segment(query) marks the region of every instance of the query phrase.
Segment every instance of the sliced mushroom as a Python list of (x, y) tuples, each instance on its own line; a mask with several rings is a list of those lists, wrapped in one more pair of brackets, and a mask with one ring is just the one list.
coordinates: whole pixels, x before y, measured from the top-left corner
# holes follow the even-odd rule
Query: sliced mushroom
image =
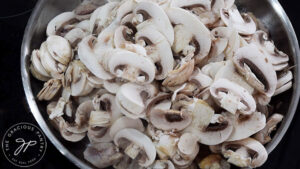
[(165, 37), (168, 41), (170, 45), (172, 45), (174, 41), (174, 33), (173, 28), (168, 17), (164, 11), (163, 8), (156, 4), (151, 2), (145, 1), (137, 4), (136, 8), (134, 10), (135, 17), (134, 20), (138, 25), (137, 24), (137, 29), (139, 30), (147, 26), (149, 23), (155, 25), (156, 29), (165, 36)]
[(49, 36), (46, 41), (47, 48), (51, 56), (58, 62), (62, 64), (67, 65), (70, 61), (72, 58), (72, 50), (70, 45), (68, 41), (64, 38), (59, 36), (53, 35), (51, 36)]
[(273, 114), (267, 121), (266, 126), (264, 128), (254, 135), (254, 138), (260, 142), (261, 144), (265, 144), (271, 141), (272, 138), (271, 138), (270, 134), (275, 130), (277, 125), (282, 121), (283, 117), (283, 115), (279, 114)]
[(118, 91), (116, 95), (116, 102), (118, 107), (123, 114), (131, 118), (138, 119), (136, 118), (141, 118), (145, 116), (146, 101), (156, 95), (156, 88), (152, 85), (140, 85), (132, 83), (127, 83), (123, 85), (122, 85), (120, 89)]
[(71, 25), (78, 22), (78, 21), (74, 12), (66, 12), (62, 13), (53, 18), (48, 24), (46, 32), (47, 34), (47, 36), (54, 35), (62, 35), (69, 31), (70, 30), (68, 30), (64, 28), (68, 25)]
[(256, 89), (262, 93), (269, 97), (273, 96), (274, 93), (276, 88), (277, 82), (277, 78), (276, 73), (272, 65), (269, 61), (268, 58), (263, 55), (256, 46), (252, 45), (248, 45), (250, 46), (243, 47), (237, 50), (237, 51), (233, 59), (234, 63), (238, 70), (245, 78), (248, 82), (251, 85)]
[(232, 133), (228, 139), (227, 140), (227, 141), (231, 141), (240, 140), (248, 137), (254, 134), (263, 129), (266, 125), (266, 119), (265, 115), (259, 112), (254, 112), (253, 114), (249, 115), (238, 115), (236, 114), (235, 116), (231, 115), (229, 115), (233, 124), (234, 128)]
[(292, 83), (293, 75), (291, 71), (286, 71), (288, 72), (281, 72), (283, 73), (279, 74), (276, 88), (274, 95), (275, 96), (284, 92), (288, 90), (292, 87)]
[(189, 82), (195, 84), (197, 87), (197, 89), (201, 90), (205, 88), (210, 86), (211, 85), (213, 81), (209, 76), (205, 74), (198, 68), (196, 68), (193, 73), (189, 78)]
[(103, 86), (105, 89), (111, 93), (116, 94), (119, 89), (122, 85), (123, 83), (121, 79), (117, 78), (109, 80), (107, 80), (103, 82)]
[(167, 160), (157, 160), (152, 164), (153, 165), (147, 168), (148, 169), (175, 169), (174, 165), (171, 161)]
[(45, 69), (42, 64), (41, 62), (41, 58), (39, 50), (33, 50), (31, 56), (31, 64), (30, 69), (34, 77), (42, 81), (48, 81), (51, 76)]
[(111, 72), (112, 74), (116, 76), (132, 82), (143, 83), (150, 83), (154, 80), (155, 74), (155, 66), (151, 60), (149, 58), (143, 57), (135, 53), (121, 49), (113, 51), (114, 52), (109, 55), (104, 58), (102, 63), (107, 71)]
[(141, 132), (144, 132), (145, 129), (141, 120), (139, 119), (132, 119), (124, 116), (124, 117), (119, 118), (119, 119), (114, 122), (110, 129), (110, 135), (113, 139), (116, 134), (117, 133), (121, 130), (127, 128), (132, 128), (137, 130)]
[(102, 6), (101, 6), (94, 11), (91, 16), (90, 21), (90, 32), (95, 33), (93, 34), (98, 34), (111, 23), (114, 18), (115, 17), (111, 16), (111, 11), (116, 7), (118, 3), (116, 2), (109, 2)]
[(48, 101), (52, 99), (57, 95), (60, 90), (62, 86), (61, 80), (59, 79), (51, 79), (45, 83), (43, 88), (42, 89), (38, 94), (37, 96), (39, 100), (46, 100)]
[(188, 80), (190, 76), (193, 72), (194, 68), (194, 63), (195, 63), (194, 59), (190, 60), (187, 61), (183, 60), (179, 63), (175, 69), (168, 73), (168, 74), (166, 78), (163, 82), (162, 85), (172, 87), (176, 86), (181, 85)]
[(94, 49), (94, 44), (96, 40), (96, 38), (91, 35), (86, 37), (78, 44), (78, 55), (81, 62), (97, 77), (105, 80), (110, 79), (112, 79), (112, 75), (104, 70), (101, 64), (97, 58)]
[(218, 101), (221, 107), (225, 109), (231, 113), (235, 114), (237, 110), (244, 114), (252, 114), (256, 109), (256, 103), (254, 99), (249, 93), (246, 89), (237, 84), (226, 79), (220, 78), (213, 83), (210, 88), (211, 95)]
[(166, 39), (160, 32), (155, 29), (153, 29), (150, 27), (146, 27), (142, 29), (141, 29), (136, 33), (135, 38), (138, 44), (142, 44), (145, 48), (147, 52), (147, 57), (150, 57), (154, 63), (156, 67), (156, 73), (155, 77), (157, 80), (161, 80), (165, 78), (167, 78), (166, 77), (170, 71), (172, 71), (174, 65), (174, 61), (172, 51), (170, 45)]
[[(206, 57), (209, 53), (211, 46), (211, 39), (209, 30), (192, 14), (180, 8), (169, 8), (166, 12), (171, 22), (176, 25), (174, 29), (175, 33), (175, 39), (172, 48), (175, 53), (179, 53), (181, 52), (186, 56), (193, 57), (195, 58), (197, 63)], [(193, 25), (193, 27), (190, 26)]]
[(209, 76), (213, 79), (214, 79), (216, 74), (220, 69), (221, 68), (226, 65), (226, 62), (224, 61), (220, 61), (222, 62), (213, 62), (206, 65), (201, 68), (201, 71), (205, 74)]
[(199, 151), (199, 146), (197, 140), (198, 140), (197, 137), (190, 133), (184, 133), (180, 138), (178, 142), (177, 149), (178, 147), (177, 153), (171, 158), (174, 164), (179, 167), (185, 167), (190, 165), (196, 157)]
[(200, 169), (230, 169), (230, 164), (226, 161), (218, 154), (211, 154), (209, 155), (203, 159), (202, 159), (198, 165)]
[(84, 154), (84, 158), (95, 166), (99, 168), (105, 168), (109, 166), (113, 165), (119, 162), (123, 156), (118, 150), (116, 146), (112, 143), (94, 143), (88, 145), (83, 154)]
[(246, 35), (250, 35), (255, 33), (256, 29), (256, 25), (252, 18), (249, 15), (245, 13), (241, 14), (235, 6), (234, 6), (230, 9), (221, 9), (220, 12), (221, 17), (223, 21), (228, 27), (232, 27), (237, 30), (240, 34)]
[(88, 33), (84, 32), (82, 29), (78, 28), (74, 28), (65, 35), (64, 38), (68, 40), (72, 48), (76, 48), (78, 44), (84, 37), (88, 35)]
[(210, 10), (211, 6), (211, 4), (210, 0), (193, 0), (187, 1), (177, 0), (173, 0), (171, 4), (171, 6), (185, 8), (183, 9), (193, 8), (200, 7), (206, 10)]
[[(172, 157), (176, 154), (179, 137), (175, 135), (161, 133), (157, 135), (159, 136), (155, 136), (157, 139), (158, 140), (154, 142), (157, 153), (160, 159), (166, 160)], [(150, 124), (147, 128), (148, 130), (150, 125), (151, 128)]]
[(233, 164), (239, 167), (252, 167), (254, 168), (259, 167), (267, 160), (268, 154), (264, 146), (260, 143), (254, 139), (250, 138), (245, 138), (247, 139), (236, 141), (223, 143), (222, 146), (222, 153), (226, 159), (227, 158), (228, 158), (228, 162)]
[(124, 151), (127, 155), (133, 159), (137, 158), (139, 162), (139, 165), (146, 167), (151, 165), (154, 161), (156, 156), (156, 150), (150, 138), (145, 135), (137, 130), (133, 129), (123, 129), (116, 134), (114, 138), (114, 143), (119, 147), (124, 150)]

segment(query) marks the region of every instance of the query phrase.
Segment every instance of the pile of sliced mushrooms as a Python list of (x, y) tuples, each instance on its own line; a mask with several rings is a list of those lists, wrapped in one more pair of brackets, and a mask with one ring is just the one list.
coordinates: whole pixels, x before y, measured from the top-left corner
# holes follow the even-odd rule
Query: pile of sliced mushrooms
[(50, 21), (46, 29), (47, 38), (40, 47), (32, 52), (30, 69), (34, 77), (46, 83), (36, 97), (48, 103), (47, 112), (51, 122), (65, 140), (72, 142), (80, 142), (86, 137), (90, 142), (83, 153), (86, 160), (96, 167), (101, 168), (112, 166), (117, 169), (185, 169), (190, 168), (213, 169), (229, 169), (231, 164), (240, 167), (258, 167), (264, 164), (268, 155), (264, 145), (271, 141), (271, 133), (284, 117), (278, 112), (267, 112), (271, 97), (286, 91), (292, 87), (293, 74), (290, 70), (289, 57), (276, 48), (267, 31), (251, 13), (240, 13), (233, 0), (112, 0), (104, 4), (102, 0), (84, 0), (74, 11), (61, 13)]

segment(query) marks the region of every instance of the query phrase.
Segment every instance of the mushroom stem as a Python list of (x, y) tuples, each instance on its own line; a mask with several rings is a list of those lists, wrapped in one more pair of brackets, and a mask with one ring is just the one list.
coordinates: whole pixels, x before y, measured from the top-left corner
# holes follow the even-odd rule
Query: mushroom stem
[(93, 126), (102, 127), (106, 127), (110, 125), (111, 117), (109, 113), (105, 111), (92, 111), (90, 115), (89, 124), (89, 125)]
[(125, 154), (129, 156), (130, 158), (135, 159), (138, 155), (141, 150), (139, 146), (138, 146), (133, 143), (132, 143), (128, 146), (127, 146), (125, 150), (124, 149)]

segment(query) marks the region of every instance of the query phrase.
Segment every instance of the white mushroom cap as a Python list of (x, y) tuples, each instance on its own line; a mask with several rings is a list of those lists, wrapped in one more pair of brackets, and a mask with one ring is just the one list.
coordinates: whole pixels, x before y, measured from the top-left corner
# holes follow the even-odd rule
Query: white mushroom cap
[(110, 128), (110, 132), (109, 132), (111, 137), (112, 137), (113, 139), (116, 134), (117, 133), (121, 130), (127, 128), (132, 128), (138, 130), (142, 132), (144, 132), (145, 129), (141, 120), (139, 119), (133, 119), (123, 116), (125, 117), (122, 117), (115, 121), (111, 127)]
[(276, 88), (277, 82), (277, 78), (276, 73), (272, 65), (266, 56), (262, 53), (259, 50), (255, 45), (248, 45), (237, 50), (233, 59), (235, 65), (240, 73), (245, 77), (249, 84), (250, 84), (259, 91), (269, 97), (273, 96), (274, 93)]
[(150, 83), (154, 80), (155, 74), (155, 67), (153, 63), (149, 58), (143, 57), (135, 53), (128, 51), (120, 49), (116, 49), (111, 53), (109, 54), (104, 58), (102, 63), (105, 67), (105, 69), (109, 71), (116, 76), (128, 80), (132, 82), (143, 83)]
[(230, 81), (226, 79), (221, 78), (217, 80), (210, 86), (210, 91), (212, 96), (217, 100), (218, 100), (221, 106), (221, 107), (234, 114), (235, 114), (237, 110), (244, 114), (252, 114), (256, 109), (256, 103), (253, 97), (249, 93), (248, 91), (239, 85)]
[(254, 34), (256, 30), (256, 25), (252, 18), (247, 14), (242, 14), (242, 16), (236, 7), (232, 7), (231, 9), (221, 9), (220, 12), (221, 17), (223, 21), (228, 27), (232, 27), (238, 31), (241, 34), (247, 35)]
[(233, 131), (229, 138), (228, 137), (227, 141), (233, 141), (243, 139), (248, 137), (256, 133), (264, 128), (266, 124), (266, 119), (265, 115), (259, 112), (255, 112), (251, 115), (238, 115), (232, 116), (234, 115), (227, 115), (230, 116), (234, 127)]
[(152, 85), (140, 85), (132, 83), (127, 83), (123, 85), (122, 85), (120, 89), (118, 91), (116, 97), (116, 102), (119, 109), (123, 114), (131, 118), (140, 118), (145, 116), (146, 101), (151, 98), (157, 93), (156, 88)]
[(137, 130), (133, 129), (123, 129), (117, 133), (114, 138), (114, 141), (115, 145), (120, 146), (122, 138), (123, 139), (124, 139), (139, 147), (145, 154), (141, 155), (143, 156), (144, 155), (147, 157), (140, 157), (139, 162), (140, 165), (145, 167), (149, 166), (154, 162), (156, 155), (156, 150), (150, 138), (145, 135)]
[[(194, 50), (195, 59), (200, 60), (201, 60), (208, 55), (211, 47), (211, 39), (209, 30), (205, 27), (201, 21), (197, 19), (197, 17), (185, 10), (180, 8), (170, 8), (166, 10), (166, 12), (171, 22), (176, 25), (182, 25), (185, 30), (190, 33), (190, 34), (193, 39), (189, 39), (191, 40), (190, 42), (194, 40), (195, 45), (195, 52)], [(176, 33), (175, 35), (175, 40), (176, 38)], [(179, 41), (178, 43), (180, 43), (180, 38)], [(192, 27), (190, 26), (193, 25)]]
[(72, 24), (78, 21), (74, 12), (66, 12), (62, 13), (53, 18), (48, 24), (46, 32), (47, 34), (47, 36), (54, 35), (60, 35), (64, 30), (64, 26), (69, 25), (67, 24)]
[(146, 26), (150, 23), (154, 25), (160, 33), (162, 33), (168, 41), (170, 45), (172, 45), (174, 41), (174, 33), (173, 28), (168, 17), (164, 11), (163, 8), (156, 4), (151, 2), (145, 2), (147, 1), (138, 3), (134, 11), (136, 21), (141, 24), (137, 25), (138, 30)]
[(169, 72), (173, 69), (174, 65), (174, 61), (172, 52), (171, 47), (167, 40), (166, 39), (160, 32), (155, 29), (152, 29), (151, 26), (150, 27), (146, 27), (138, 31), (135, 36), (137, 43), (141, 44), (145, 44), (145, 47), (147, 51), (147, 57), (150, 57), (153, 61), (156, 67), (156, 76), (154, 77), (158, 80), (161, 80), (165, 78)]
[(107, 72), (103, 69), (103, 67), (97, 58), (94, 49), (94, 44), (93, 44), (96, 39), (96, 38), (91, 35), (86, 37), (78, 44), (78, 55), (80, 60), (93, 74), (99, 78), (106, 80), (107, 79), (112, 79), (112, 75)]
[(247, 139), (236, 141), (230, 142), (226, 142), (222, 144), (222, 153), (226, 159), (227, 158), (228, 158), (228, 162), (240, 167), (252, 167), (254, 168), (259, 167), (267, 160), (268, 154), (264, 146), (260, 143), (254, 139), (250, 138), (245, 138)]

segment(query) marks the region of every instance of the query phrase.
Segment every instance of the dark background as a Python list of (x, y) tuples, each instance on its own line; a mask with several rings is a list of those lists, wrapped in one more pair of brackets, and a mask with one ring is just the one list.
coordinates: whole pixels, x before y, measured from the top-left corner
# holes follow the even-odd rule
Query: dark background
[[(37, 125), (33, 117), (28, 109), (23, 90), (20, 72), (20, 52), (23, 33), (31, 12), (37, 0), (2, 0), (0, 6), (0, 138), (2, 141), (2, 137), (7, 129), (14, 124), (21, 122), (30, 122)], [(261, 169), (300, 169), (300, 121), (299, 106), (292, 123), (283, 139), (274, 151), (269, 156), (268, 160)], [(76, 168), (72, 163), (56, 150), (56, 149), (48, 139), (48, 147), (45, 156), (38, 164), (30, 168), (37, 169), (69, 169)], [(281, 3), (288, 15), (293, 25), (299, 40), (300, 27), (299, 16), (300, 18), (298, 1), (292, 0), (280, 0)], [(1, 149), (0, 154), (0, 169), (12, 169), (16, 168), (5, 159)]]

